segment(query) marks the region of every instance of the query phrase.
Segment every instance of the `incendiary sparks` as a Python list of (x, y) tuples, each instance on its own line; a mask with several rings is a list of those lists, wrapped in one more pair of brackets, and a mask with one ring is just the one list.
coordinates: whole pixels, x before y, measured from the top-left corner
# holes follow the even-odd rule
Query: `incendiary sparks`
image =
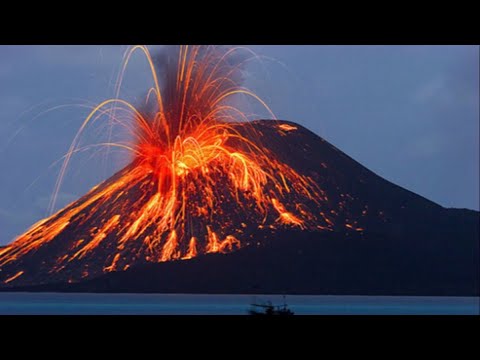
[[(249, 118), (237, 100), (249, 98), (271, 112), (267, 105), (255, 94), (239, 84), (239, 76), (245, 59), (238, 62), (232, 61), (236, 54), (246, 49), (187, 45), (176, 48), (166, 56), (154, 57), (146, 46), (133, 46), (126, 54), (118, 84), (119, 88), (132, 55), (136, 52), (143, 52), (148, 62), (154, 85), (141, 105), (135, 105), (119, 98), (109, 99), (99, 104), (86, 118), (65, 157), (52, 200), (52, 209), (71, 157), (78, 150), (80, 136), (90, 124), (107, 116), (111, 126), (123, 126), (131, 134), (133, 141), (117, 143), (109, 142), (101, 145), (127, 149), (131, 155), (130, 165), (71, 205), (35, 225), (0, 253), (0, 268), (37, 253), (52, 241), (57, 253), (54, 263), (39, 264), (55, 274), (76, 267), (79, 271), (70, 271), (68, 279), (73, 281), (107, 272), (125, 269), (142, 262), (161, 262), (192, 258), (202, 254), (233, 251), (248, 244), (253, 230), (281, 227), (308, 229), (329, 228), (332, 224), (331, 220), (311, 211), (307, 203), (318, 204), (324, 198), (320, 189), (310, 178), (299, 174), (262, 146), (261, 137), (249, 123)], [(278, 124), (278, 137), (296, 131), (297, 127), (287, 124)], [(12, 282), (24, 274), (23, 270), (9, 275), (4, 282)], [(63, 236), (65, 229), (73, 229), (74, 239)], [(129, 121), (117, 114), (128, 114)]]

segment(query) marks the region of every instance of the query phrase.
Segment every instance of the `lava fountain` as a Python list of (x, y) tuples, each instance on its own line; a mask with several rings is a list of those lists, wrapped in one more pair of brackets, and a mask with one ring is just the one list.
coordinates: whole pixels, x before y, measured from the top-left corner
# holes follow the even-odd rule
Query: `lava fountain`
[[(132, 54), (140, 50), (147, 58), (154, 85), (147, 93), (143, 104), (135, 105), (117, 97), (100, 103), (85, 120), (64, 159), (52, 199), (52, 209), (71, 157), (79, 150), (79, 139), (88, 125), (106, 116), (111, 125), (121, 126), (127, 129), (133, 140), (119, 143), (107, 142), (101, 146), (126, 148), (132, 156), (130, 165), (90, 191), (80, 199), (35, 225), (0, 252), (0, 280), (8, 284), (20, 281), (76, 281), (111, 271), (125, 270), (136, 264), (187, 259), (206, 253), (229, 252), (258, 241), (258, 229), (271, 232), (280, 227), (296, 227), (304, 229), (330, 229), (333, 225), (327, 217), (314, 211), (325, 197), (322, 191), (310, 177), (301, 175), (262, 145), (262, 136), (249, 121), (247, 114), (234, 100), (238, 95), (255, 101), (271, 113), (270, 109), (257, 95), (240, 85), (239, 74), (245, 60), (234, 62), (235, 54), (246, 49), (209, 46), (178, 46), (163, 56), (153, 57), (146, 46), (134, 46), (126, 53), (118, 84), (119, 89)], [(279, 134), (297, 130), (293, 125), (277, 124)], [(130, 121), (126, 120), (118, 114), (127, 114)]]

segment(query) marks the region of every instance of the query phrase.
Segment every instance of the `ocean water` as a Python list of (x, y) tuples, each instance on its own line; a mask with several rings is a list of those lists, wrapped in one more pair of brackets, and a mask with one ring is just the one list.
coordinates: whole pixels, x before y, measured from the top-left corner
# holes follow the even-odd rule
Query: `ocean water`
[[(34, 314), (79, 315), (184, 315), (245, 315), (253, 302), (261, 302), (270, 301), (275, 305), (283, 305), (283, 297), (274, 295), (209, 295), (187, 294), (70, 294), (48, 293), (0, 293), (0, 315), (30, 315)], [(423, 297), (383, 296), (309, 296), (289, 295), (285, 297), (289, 307), (298, 315), (424, 315), (478, 315), (480, 310), (480, 297)]]

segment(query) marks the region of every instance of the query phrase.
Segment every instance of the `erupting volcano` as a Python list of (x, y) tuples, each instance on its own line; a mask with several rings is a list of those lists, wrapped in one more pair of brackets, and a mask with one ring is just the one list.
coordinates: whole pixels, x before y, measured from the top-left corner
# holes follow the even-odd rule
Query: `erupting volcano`
[[(0, 252), (0, 282), (6, 287), (58, 283), (75, 284), (110, 273), (128, 273), (155, 264), (173, 263), (192, 268), (207, 254), (238, 252), (240, 257), (231, 257), (230, 265), (210, 266), (209, 290), (215, 281), (219, 291), (236, 291), (227, 287), (239, 279), (238, 273), (250, 260), (239, 265), (237, 260), (251, 249), (267, 249), (274, 239), (298, 236), (299, 245), (306, 234), (315, 234), (314, 254), (323, 256), (318, 244), (327, 244), (323, 238), (354, 238), (355, 246), (361, 246), (373, 234), (388, 237), (381, 245), (393, 249), (401, 242), (405, 247), (418, 237), (436, 249), (446, 248), (442, 238), (447, 232), (454, 238), (467, 238), (468, 245), (459, 244), (460, 254), (466, 249), (476, 249), (469, 238), (478, 234), (477, 214), (458, 215), (380, 178), (322, 139), (295, 123), (275, 120), (252, 120), (243, 107), (247, 98), (258, 104), (274, 117), (267, 105), (256, 95), (241, 85), (241, 75), (245, 60), (238, 60), (237, 53), (246, 49), (209, 46), (180, 46), (155, 56), (144, 46), (136, 46), (127, 52), (118, 83), (118, 90), (132, 54), (137, 51), (143, 52), (147, 58), (154, 84), (141, 104), (132, 104), (117, 97), (100, 103), (86, 118), (65, 157), (52, 199), (52, 208), (71, 157), (79, 150), (78, 144), (83, 131), (91, 123), (107, 117), (112, 125), (123, 126), (132, 137), (128, 142), (105, 142), (101, 146), (126, 148), (132, 157), (129, 165), (70, 205), (36, 224)], [(180, 279), (177, 270), (162, 270), (155, 286), (160, 290), (191, 291), (192, 274)], [(295, 257), (296, 250), (288, 250), (282, 259), (284, 263)], [(213, 279), (229, 266), (228, 280)], [(299, 291), (294, 287), (280, 287), (268, 291)], [(187, 281), (190, 285), (171, 286), (172, 281)], [(464, 288), (469, 289), (479, 280), (477, 275)], [(270, 259), (261, 264), (275, 271)], [(294, 281), (301, 287), (309, 276)], [(473, 257), (467, 266), (478, 264), (478, 257)], [(320, 292), (309, 285), (303, 291)], [(162, 281), (170, 281), (169, 286), (162, 288)], [(315, 261), (307, 271), (315, 271)], [(467, 219), (468, 226), (457, 219)], [(140, 278), (148, 277), (142, 269)], [(271, 278), (267, 287), (277, 282)], [(241, 291), (249, 292), (246, 284)]]
[[(111, 121), (127, 128), (135, 140), (130, 143), (108, 143), (103, 145), (126, 148), (132, 153), (132, 164), (91, 191), (78, 201), (35, 225), (0, 254), (3, 282), (8, 283), (38, 281), (43, 278), (74, 281), (111, 271), (124, 269), (142, 262), (161, 262), (179, 259), (188, 259), (204, 253), (228, 252), (246, 245), (252, 240), (251, 235), (256, 229), (286, 226), (315, 229), (329, 229), (333, 224), (329, 217), (318, 213), (317, 208), (326, 198), (322, 191), (310, 177), (297, 173), (293, 168), (279, 160), (262, 142), (262, 136), (232, 98), (241, 95), (252, 98), (268, 109), (260, 98), (236, 82), (243, 62), (232, 62), (230, 58), (243, 49), (227, 49), (211, 46), (186, 46), (152, 57), (146, 47), (137, 46), (126, 55), (124, 72), (131, 56), (137, 50), (143, 51), (149, 62), (155, 86), (148, 93), (144, 105), (136, 107), (123, 100), (115, 99), (104, 101), (88, 116), (65, 158), (55, 192), (57, 193), (70, 158), (75, 151), (79, 136), (88, 124), (104, 112), (108, 105), (115, 104), (114, 113), (128, 111), (134, 121), (121, 121), (111, 112)], [(294, 126), (279, 122), (276, 126), (279, 136), (295, 130)], [(32, 261), (36, 263), (35, 271), (26, 269)]]

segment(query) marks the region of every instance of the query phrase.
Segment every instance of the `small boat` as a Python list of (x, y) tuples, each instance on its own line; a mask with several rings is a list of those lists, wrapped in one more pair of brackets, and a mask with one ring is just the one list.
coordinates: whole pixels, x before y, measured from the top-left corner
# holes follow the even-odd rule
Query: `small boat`
[(265, 303), (257, 303), (255, 302), (251, 304), (251, 308), (247, 311), (249, 315), (260, 316), (272, 316), (276, 315), (285, 316), (294, 315), (293, 311), (289, 309), (285, 301), (285, 296), (283, 305), (275, 306), (269, 300)]

